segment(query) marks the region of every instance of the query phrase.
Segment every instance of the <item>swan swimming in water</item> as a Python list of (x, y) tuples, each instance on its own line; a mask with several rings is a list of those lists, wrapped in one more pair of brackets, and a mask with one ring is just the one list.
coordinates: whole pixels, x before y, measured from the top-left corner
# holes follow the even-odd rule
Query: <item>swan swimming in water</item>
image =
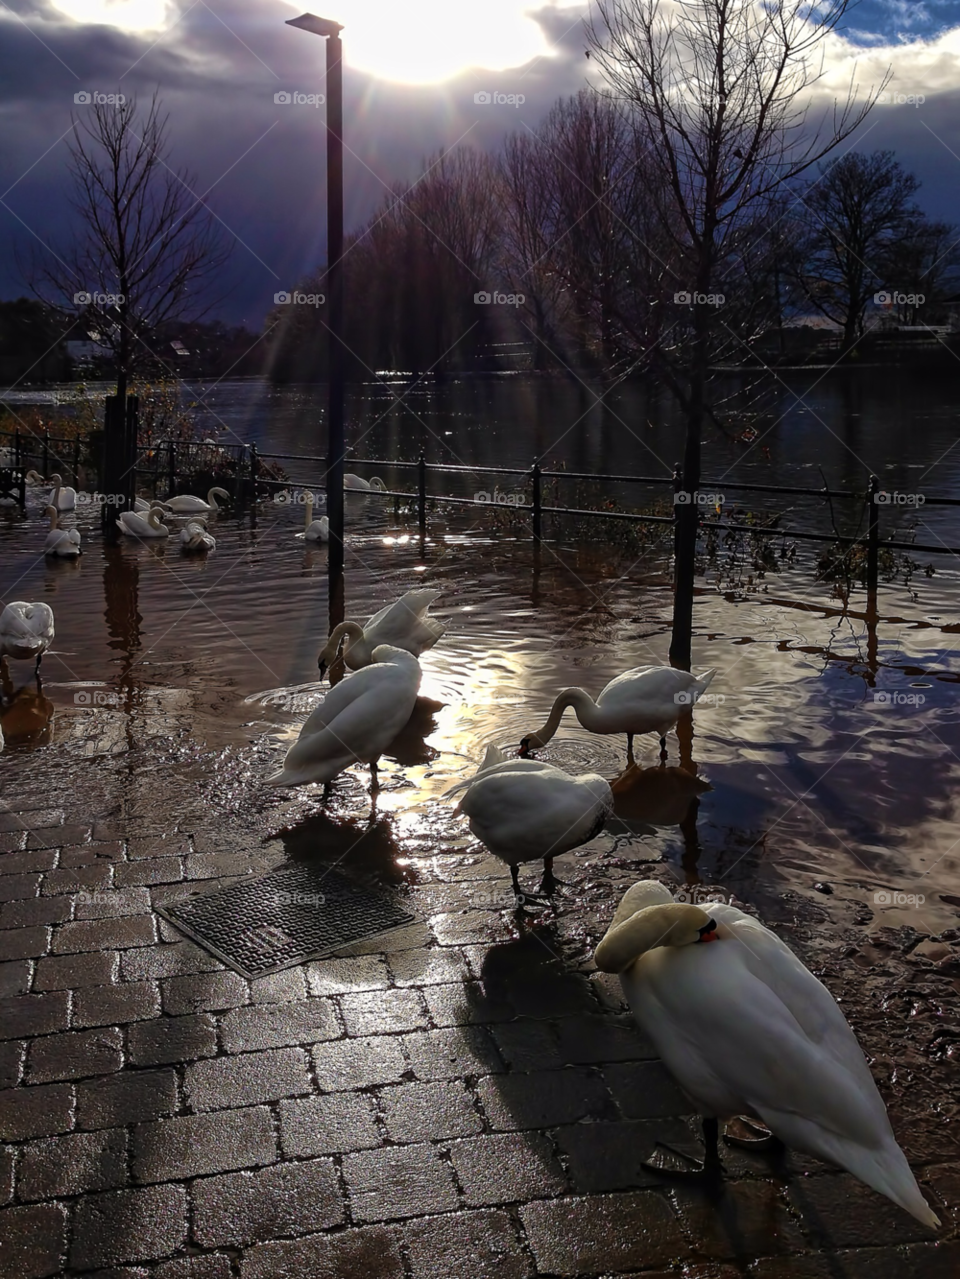
[(344, 644), (343, 660), (349, 669), (358, 670), (370, 663), (373, 651), (381, 644), (387, 644), (404, 650), (416, 657), (434, 646), (444, 633), (445, 624), (427, 615), (431, 605), (443, 592), (431, 588), (418, 588), (408, 592), (370, 618), (362, 628), (356, 621), (344, 621), (334, 628), (318, 658), (318, 665), (321, 679), (336, 657), (342, 640)]
[(294, 786), (317, 782), (328, 783), (354, 763), (363, 762), (370, 764), (373, 791), (378, 790), (377, 760), (407, 723), (414, 709), (421, 679), (421, 671), (418, 660), (406, 651), (382, 644), (372, 652), (370, 665), (333, 687), (304, 723), (297, 741), (286, 753), (282, 770), (266, 779), (267, 785)]
[(55, 638), (54, 611), (45, 603), (31, 603), (23, 601), (13, 601), (6, 606), (0, 616), (0, 657), (11, 657), (17, 660), (35, 660), (35, 672), (39, 672), (42, 656)]
[(215, 498), (220, 497), (228, 501), (231, 497), (227, 491), (219, 487), (211, 487), (205, 500), (193, 495), (184, 495), (168, 498), (165, 505), (173, 514), (198, 514), (215, 512), (220, 509)]
[(675, 902), (664, 885), (648, 879), (628, 888), (594, 957), (600, 971), (619, 973), (626, 1001), (666, 1065), (703, 1116), (706, 1151), (704, 1169), (718, 1171), (717, 1120), (743, 1115), (761, 1120), (784, 1144), (840, 1166), (930, 1227), (939, 1225), (894, 1137), (885, 1108), (858, 1042), (832, 996), (780, 939), (752, 917), (727, 903), (710, 904), (709, 910)]
[(308, 492), (306, 496), (305, 509), (305, 518), (303, 536), (306, 541), (329, 542), (329, 517), (323, 516), (314, 521), (313, 516), (314, 498), (312, 492)]
[(464, 814), (470, 819), (470, 829), (492, 854), (510, 866), (513, 888), (519, 899), (518, 864), (543, 858), (545, 870), (539, 892), (550, 895), (556, 883), (552, 870), (553, 858), (590, 841), (598, 834), (613, 811), (613, 796), (609, 784), (596, 773), (573, 776), (546, 762), (508, 757), (491, 744), (476, 775), (452, 787), (444, 795), (464, 793), (455, 810), (455, 815)]
[(72, 487), (62, 485), (61, 475), (54, 473), (50, 478), (50, 482), (54, 486), (47, 503), (54, 506), (59, 511), (70, 511), (76, 508), (76, 490)]
[(118, 526), (122, 533), (139, 538), (165, 538), (169, 536), (169, 529), (161, 522), (160, 517), (165, 513), (160, 505), (154, 505), (146, 517), (133, 511), (124, 511), (119, 515)]
[(216, 549), (216, 541), (200, 520), (191, 520), (181, 530), (179, 538), (181, 550), (186, 553), (205, 553)]
[(671, 667), (647, 666), (632, 669), (616, 677), (603, 688), (596, 701), (582, 688), (568, 688), (558, 694), (545, 724), (541, 729), (524, 737), (520, 744), (520, 754), (524, 756), (532, 749), (545, 746), (555, 735), (566, 708), (572, 707), (582, 727), (596, 734), (627, 734), (627, 762), (633, 763), (633, 736), (656, 731), (660, 738), (661, 751), (666, 751), (666, 734), (676, 723), (685, 706), (694, 704), (707, 688), (717, 672), (711, 669), (698, 676)]
[(369, 481), (355, 474), (349, 473), (344, 475), (343, 486), (345, 490), (358, 491), (376, 491), (383, 492), (387, 491), (384, 482), (379, 477), (373, 476)]
[(58, 527), (58, 512), (56, 507), (51, 505), (46, 508), (45, 513), (50, 518), (50, 530), (45, 540), (44, 549), (44, 555), (68, 558), (75, 558), (81, 554), (80, 544), (82, 539), (79, 531), (75, 529), (65, 530)]

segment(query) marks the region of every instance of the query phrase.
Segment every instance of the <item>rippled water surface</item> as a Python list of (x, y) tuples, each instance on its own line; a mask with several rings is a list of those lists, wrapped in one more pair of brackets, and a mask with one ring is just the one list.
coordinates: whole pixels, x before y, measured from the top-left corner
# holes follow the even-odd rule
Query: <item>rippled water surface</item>
[[(78, 562), (43, 560), (40, 509), (0, 518), (3, 599), (45, 600), (55, 611), (58, 635), (43, 664), (40, 696), (25, 663), (14, 663), (4, 687), (2, 726), (9, 742), (0, 762), (0, 781), (7, 804), (53, 794), (98, 813), (136, 814), (150, 827), (182, 827), (197, 811), (246, 821), (260, 834), (285, 827), (289, 853), (320, 848), (324, 855), (368, 858), (381, 877), (408, 878), (429, 861), (437, 878), (456, 878), (457, 857), (477, 849), (441, 792), (475, 767), (490, 741), (511, 749), (542, 722), (558, 689), (579, 684), (593, 693), (629, 666), (666, 661), (672, 600), (664, 558), (632, 559), (598, 538), (586, 547), (549, 540), (536, 561), (526, 536), (489, 518), (434, 516), (425, 546), (388, 506), (358, 495), (348, 504), (347, 615), (362, 620), (408, 588), (431, 584), (443, 592), (433, 611), (447, 624), (447, 636), (423, 658), (422, 704), (381, 770), (384, 785), (372, 826), (365, 767), (342, 777), (326, 813), (311, 790), (291, 798), (261, 785), (322, 693), (315, 661), (327, 630), (326, 550), (297, 541), (298, 510), (270, 505), (253, 518), (222, 513), (210, 520), (218, 549), (204, 561), (183, 557), (174, 541), (103, 547), (91, 512), (63, 518), (83, 531), (85, 552)], [(618, 788), (618, 819), (586, 850), (563, 860), (602, 868), (605, 859), (671, 862), (680, 880), (723, 882), (745, 899), (759, 901), (785, 891), (863, 899), (863, 922), (916, 923), (926, 932), (956, 921), (958, 827), (957, 595), (948, 575), (885, 587), (876, 631), (840, 608), (806, 561), (729, 597), (705, 585), (696, 602), (695, 668), (717, 667), (714, 705), (703, 705), (669, 742), (669, 767), (659, 770), (656, 738), (637, 739), (638, 765)], [(541, 756), (574, 770), (596, 769), (612, 780), (625, 769), (625, 741), (588, 734), (567, 711), (561, 730)], [(924, 896), (922, 906), (874, 901), (881, 890)], [(853, 591), (850, 610), (863, 610), (862, 591)]]

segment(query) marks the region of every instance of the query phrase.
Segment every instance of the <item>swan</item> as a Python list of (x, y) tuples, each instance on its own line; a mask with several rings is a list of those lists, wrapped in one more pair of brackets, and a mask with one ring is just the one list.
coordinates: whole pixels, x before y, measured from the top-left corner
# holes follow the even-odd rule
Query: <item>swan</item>
[(134, 502), (134, 512), (142, 514), (146, 514), (155, 506), (163, 507), (166, 505), (156, 500), (151, 501), (136, 495)]
[(417, 658), (401, 649), (381, 643), (373, 652), (369, 666), (335, 686), (304, 723), (297, 741), (287, 752), (282, 770), (266, 779), (267, 785), (294, 786), (315, 782), (330, 783), (337, 775), (356, 762), (370, 763), (373, 792), (378, 789), (377, 760), (407, 723), (415, 706), (422, 674)]
[(558, 694), (545, 725), (536, 732), (525, 736), (520, 743), (520, 755), (525, 756), (531, 749), (545, 746), (557, 731), (565, 709), (572, 706), (581, 725), (594, 734), (627, 734), (627, 762), (633, 763), (633, 738), (635, 734), (654, 732), (659, 734), (661, 751), (666, 751), (666, 733), (675, 725), (684, 706), (693, 705), (706, 690), (717, 672), (712, 668), (698, 677), (688, 672), (665, 666), (647, 666), (632, 669), (616, 677), (603, 688), (596, 701), (582, 688), (568, 688)]
[(510, 866), (512, 883), (517, 897), (521, 897), (518, 879), (518, 863), (544, 859), (544, 873), (539, 892), (550, 894), (556, 882), (551, 868), (554, 857), (590, 841), (598, 834), (613, 811), (613, 796), (609, 784), (597, 774), (574, 776), (541, 761), (506, 757), (496, 746), (490, 745), (476, 775), (452, 787), (444, 795), (465, 791), (455, 810), (455, 815), (464, 814), (470, 819), (470, 829), (493, 854)]
[(49, 482), (55, 486), (49, 497), (48, 502), (60, 511), (70, 511), (76, 508), (76, 490), (69, 486), (63, 487), (60, 475), (55, 473), (50, 478)]
[(344, 490), (386, 492), (386, 486), (380, 477), (371, 477), (370, 481), (351, 473), (344, 474), (343, 484)]
[(181, 531), (179, 539), (182, 552), (190, 553), (205, 553), (216, 549), (216, 541), (212, 535), (208, 533), (204, 524), (197, 520), (190, 520)]
[(45, 509), (45, 514), (50, 520), (50, 530), (46, 538), (44, 546), (44, 555), (68, 558), (75, 558), (81, 554), (80, 544), (81, 538), (79, 531), (75, 529), (65, 530), (58, 528), (58, 512), (56, 506), (50, 505)]
[(404, 650), (416, 657), (434, 646), (445, 632), (444, 624), (427, 615), (429, 607), (443, 592), (430, 588), (418, 588), (408, 592), (370, 618), (363, 627), (353, 621), (344, 621), (334, 628), (318, 658), (321, 680), (327, 668), (337, 656), (341, 641), (345, 641), (343, 659), (350, 669), (357, 670), (368, 665), (377, 645), (387, 644)]
[(43, 653), (48, 649), (54, 638), (55, 632), (53, 611), (48, 604), (15, 601), (8, 604), (0, 615), (0, 657), (11, 657), (17, 660), (35, 660), (35, 669), (38, 673)]
[(142, 538), (164, 538), (169, 536), (169, 529), (160, 521), (160, 517), (165, 513), (160, 505), (154, 505), (146, 517), (136, 512), (124, 511), (119, 515), (118, 526), (121, 532), (127, 535)]
[(312, 519), (314, 501), (313, 494), (309, 491), (306, 496), (305, 511), (305, 519), (303, 536), (305, 540), (310, 541), (328, 542), (330, 537), (329, 528), (329, 518), (325, 515), (316, 520)]
[(674, 902), (665, 886), (648, 879), (628, 888), (594, 957), (601, 971), (619, 973), (624, 994), (637, 1020), (674, 1076), (705, 1118), (706, 1166), (718, 1171), (717, 1121), (742, 1114), (759, 1119), (785, 1144), (840, 1166), (932, 1228), (940, 1224), (924, 1198), (892, 1131), (887, 1113), (857, 1040), (832, 996), (778, 937), (753, 918), (729, 904), (711, 904), (708, 910)]
[(194, 495), (185, 495), (169, 498), (164, 505), (175, 514), (190, 514), (216, 512), (220, 509), (215, 498), (220, 497), (229, 501), (231, 497), (227, 491), (219, 487), (212, 487), (208, 492), (206, 501)]

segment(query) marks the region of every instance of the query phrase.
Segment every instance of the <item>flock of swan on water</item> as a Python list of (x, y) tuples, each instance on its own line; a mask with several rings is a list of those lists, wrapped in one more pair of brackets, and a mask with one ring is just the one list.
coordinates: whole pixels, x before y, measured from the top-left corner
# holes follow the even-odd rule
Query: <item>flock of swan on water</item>
[[(703, 1118), (704, 1157), (697, 1161), (660, 1143), (645, 1166), (665, 1176), (706, 1177), (720, 1174), (719, 1121), (734, 1120), (753, 1136), (725, 1134), (726, 1142), (761, 1149), (782, 1143), (838, 1165), (933, 1229), (940, 1224), (924, 1197), (892, 1130), (885, 1107), (858, 1043), (834, 998), (772, 930), (731, 904), (711, 903), (709, 909), (676, 900), (661, 882), (646, 879), (627, 889), (593, 957), (599, 970), (619, 974), (624, 996), (642, 1029)], [(447, 791), (482, 845), (509, 867), (518, 901), (548, 897), (554, 892), (553, 859), (594, 839), (614, 811), (610, 784), (596, 772), (576, 776), (528, 755), (554, 738), (568, 707), (590, 733), (626, 735), (628, 763), (633, 761), (633, 736), (656, 732), (665, 757), (666, 735), (705, 692), (716, 672), (709, 670), (698, 676), (662, 665), (630, 669), (609, 682), (595, 698), (579, 687), (560, 691), (542, 728), (524, 735), (514, 756), (491, 744), (475, 774)], [(326, 791), (336, 776), (359, 762), (370, 765), (373, 791), (378, 787), (377, 762), (411, 718), (422, 679), (419, 657), (442, 638), (446, 627), (428, 612), (440, 591), (413, 589), (362, 624), (348, 620), (335, 627), (317, 658), (321, 678), (338, 658), (350, 673), (327, 692), (266, 784), (287, 787), (323, 782)], [(36, 661), (36, 670), (54, 635), (54, 612), (44, 603), (13, 602), (0, 614), (0, 657)], [(542, 859), (545, 867), (539, 894), (520, 895), (518, 865)], [(193, 515), (216, 508), (216, 488), (207, 498), (173, 498), (165, 505), (175, 514)], [(127, 515), (134, 536), (160, 536), (158, 507)], [(57, 533), (55, 517), (74, 492), (57, 484), (48, 509), (54, 513), (49, 540)], [(312, 523), (309, 503), (304, 537)]]

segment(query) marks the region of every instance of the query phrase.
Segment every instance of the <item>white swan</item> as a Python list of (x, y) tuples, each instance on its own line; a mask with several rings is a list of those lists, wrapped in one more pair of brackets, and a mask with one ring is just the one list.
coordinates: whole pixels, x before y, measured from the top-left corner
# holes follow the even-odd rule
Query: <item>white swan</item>
[(698, 677), (688, 672), (664, 666), (647, 666), (632, 669), (613, 679), (603, 688), (596, 701), (582, 688), (567, 688), (558, 694), (545, 724), (539, 731), (523, 737), (519, 752), (525, 756), (530, 749), (545, 746), (555, 734), (566, 708), (573, 707), (578, 720), (583, 727), (596, 734), (626, 734), (628, 762), (633, 762), (633, 735), (656, 731), (660, 738), (661, 751), (666, 749), (666, 734), (676, 723), (685, 705), (693, 705), (706, 690), (717, 671), (710, 669)]
[(122, 533), (139, 538), (164, 538), (169, 536), (169, 529), (161, 522), (160, 517), (165, 513), (160, 505), (154, 505), (146, 517), (134, 511), (124, 511), (119, 515), (118, 526)]
[(372, 477), (369, 481), (355, 474), (349, 473), (344, 475), (343, 486), (345, 490), (360, 491), (376, 491), (383, 492), (387, 491), (384, 482), (378, 477)]
[(134, 512), (142, 514), (146, 514), (155, 506), (163, 507), (165, 505), (157, 501), (151, 501), (136, 495), (134, 502)]
[(58, 509), (51, 505), (46, 508), (45, 513), (50, 518), (50, 530), (46, 538), (44, 546), (44, 555), (49, 556), (54, 556), (66, 558), (75, 558), (81, 554), (80, 544), (81, 538), (79, 531), (75, 529), (65, 530), (58, 528)]
[(785, 1144), (840, 1166), (932, 1228), (939, 1225), (895, 1140), (886, 1111), (860, 1047), (835, 1000), (783, 942), (759, 922), (729, 904), (711, 904), (708, 910), (674, 902), (668, 890), (654, 880), (634, 884), (625, 894), (605, 936), (596, 949), (595, 960), (601, 971), (620, 972), (622, 988), (637, 1020), (704, 1119), (708, 1164), (718, 1167), (716, 1120), (744, 1114), (760, 1120)]
[(35, 670), (39, 671), (42, 656), (54, 639), (55, 632), (53, 611), (48, 604), (15, 601), (8, 604), (0, 615), (0, 657), (11, 657), (17, 660), (35, 660)]
[(590, 841), (599, 833), (613, 809), (613, 796), (609, 784), (596, 773), (573, 776), (556, 767), (540, 761), (506, 757), (496, 746), (489, 746), (477, 774), (446, 791), (446, 796), (465, 790), (454, 815), (464, 814), (470, 819), (470, 829), (493, 854), (510, 866), (513, 888), (520, 897), (517, 868), (522, 862), (544, 859), (544, 874), (540, 892), (551, 893), (554, 884), (552, 858)]
[(421, 670), (417, 659), (405, 651), (386, 645), (375, 648), (370, 666), (335, 686), (304, 723), (297, 741), (286, 754), (282, 770), (266, 779), (268, 785), (293, 786), (316, 782), (329, 783), (340, 773), (356, 762), (370, 763), (373, 790), (378, 789), (377, 760), (407, 723), (415, 706), (421, 678)]
[(216, 549), (216, 541), (213, 536), (209, 534), (204, 524), (197, 520), (191, 520), (181, 530), (179, 539), (182, 552), (190, 553), (205, 553)]
[(336, 658), (340, 645), (344, 641), (343, 659), (350, 669), (357, 670), (369, 664), (375, 647), (385, 644), (400, 648), (417, 657), (434, 646), (445, 632), (444, 624), (427, 615), (429, 607), (443, 592), (430, 588), (419, 588), (408, 592), (370, 618), (362, 627), (355, 621), (344, 621), (334, 628), (318, 658), (321, 680), (327, 668)]
[(212, 487), (208, 492), (206, 501), (199, 497), (192, 495), (183, 495), (166, 499), (165, 506), (175, 514), (193, 514), (214, 512), (220, 509), (215, 498), (220, 497), (229, 501), (231, 497), (227, 491), (219, 487)]
[(60, 511), (70, 511), (76, 508), (76, 490), (72, 487), (62, 485), (61, 475), (54, 473), (50, 478), (49, 482), (55, 486), (48, 499), (48, 503), (54, 506)]
[(326, 515), (316, 520), (312, 519), (313, 513), (314, 500), (312, 492), (308, 492), (306, 496), (304, 529), (303, 536), (305, 540), (310, 541), (329, 542), (329, 519)]

